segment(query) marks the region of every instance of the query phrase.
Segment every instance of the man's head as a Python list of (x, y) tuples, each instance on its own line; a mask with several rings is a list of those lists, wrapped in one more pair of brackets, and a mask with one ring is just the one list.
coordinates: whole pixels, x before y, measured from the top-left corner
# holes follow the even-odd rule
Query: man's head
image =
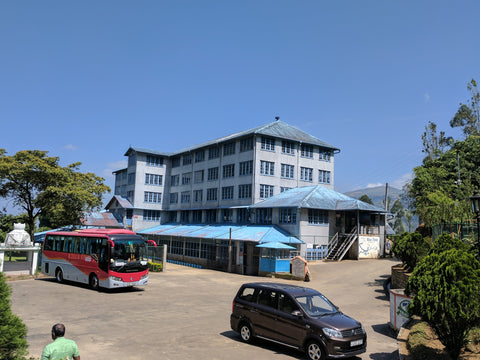
[(63, 337), (65, 333), (65, 326), (59, 322), (52, 327), (52, 338), (54, 339), (59, 337)]

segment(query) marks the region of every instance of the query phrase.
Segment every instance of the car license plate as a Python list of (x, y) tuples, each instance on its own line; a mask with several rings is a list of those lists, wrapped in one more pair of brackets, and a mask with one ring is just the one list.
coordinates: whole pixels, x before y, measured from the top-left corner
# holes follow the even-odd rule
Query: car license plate
[(350, 345), (351, 347), (358, 346), (363, 344), (363, 339), (361, 339), (359, 340), (351, 341)]

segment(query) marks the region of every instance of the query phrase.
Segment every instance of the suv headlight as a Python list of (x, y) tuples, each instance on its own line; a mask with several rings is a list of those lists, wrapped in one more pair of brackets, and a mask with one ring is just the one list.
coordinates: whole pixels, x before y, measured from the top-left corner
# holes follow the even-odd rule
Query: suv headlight
[(325, 335), (331, 338), (341, 338), (343, 337), (340, 331), (336, 330), (337, 329), (328, 328), (324, 328), (322, 329)]

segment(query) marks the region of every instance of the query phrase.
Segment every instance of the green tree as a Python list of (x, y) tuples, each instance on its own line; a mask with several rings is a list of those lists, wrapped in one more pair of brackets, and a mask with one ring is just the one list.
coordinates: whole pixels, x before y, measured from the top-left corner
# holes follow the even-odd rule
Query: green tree
[(10, 289), (6, 282), (4, 274), (0, 272), (0, 359), (7, 360), (23, 360), (28, 353), (27, 349), (28, 345), (26, 338), (27, 334), (27, 328), (20, 318), (11, 312), (10, 303)]
[(358, 200), (362, 201), (369, 204), (374, 205), (373, 201), (371, 199), (367, 194), (365, 194), (361, 196)]
[(470, 99), (469, 104), (460, 103), (460, 106), (453, 118), (451, 119), (450, 124), (451, 127), (459, 127), (463, 128), (462, 130), (466, 137), (468, 137), (471, 135), (480, 133), (480, 93), (476, 82), (473, 78), (467, 85), (467, 89), (468, 89), (471, 95)]
[(395, 232), (395, 233), (400, 234), (406, 231), (403, 222), (403, 218), (405, 215), (405, 213), (403, 205), (399, 199), (397, 199), (393, 204), (390, 210), (390, 212), (395, 215), (394, 216), (393, 222), (394, 223), (390, 224)]
[(100, 207), (102, 203), (102, 195), (111, 190), (103, 183), (104, 179), (92, 173), (82, 173), (78, 170), (81, 163), (74, 163), (64, 167), (59, 166), (59, 157), (49, 157), (47, 151), (33, 150), (18, 151), (14, 156), (7, 156), (5, 150), (0, 149), (0, 196), (13, 199), (13, 204), (23, 209), (27, 215), (27, 223), (32, 239), (35, 227), (35, 221), (42, 214), (53, 219), (56, 226), (80, 224), (80, 220), (84, 214)]
[(409, 314), (421, 316), (435, 331), (439, 339), (446, 348), (452, 358), (457, 359), (466, 342), (468, 331), (478, 324), (480, 313), (480, 264), (474, 256), (463, 250), (453, 249), (438, 253), (433, 253), (425, 257), (416, 267), (409, 279), (405, 293), (414, 296), (409, 306)]
[(431, 160), (437, 159), (441, 154), (443, 154), (453, 141), (452, 137), (446, 137), (445, 132), (441, 131), (438, 135), (437, 132), (437, 126), (434, 122), (429, 122), (425, 127), (425, 131), (422, 136), (423, 148), (422, 152), (426, 153), (426, 159)]

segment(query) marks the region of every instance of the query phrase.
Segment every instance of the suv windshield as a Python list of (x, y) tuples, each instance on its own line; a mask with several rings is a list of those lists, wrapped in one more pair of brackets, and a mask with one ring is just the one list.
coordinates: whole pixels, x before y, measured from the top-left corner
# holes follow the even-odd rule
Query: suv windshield
[(300, 296), (296, 297), (297, 302), (301, 305), (303, 309), (308, 315), (313, 316), (319, 316), (336, 313), (337, 311), (336, 307), (331, 303), (329, 302), (327, 298), (320, 294), (311, 294), (313, 295)]
[(110, 269), (119, 272), (130, 272), (144, 270), (147, 268), (147, 256), (146, 245), (143, 240), (114, 240), (115, 245), (111, 255), (110, 264)]

